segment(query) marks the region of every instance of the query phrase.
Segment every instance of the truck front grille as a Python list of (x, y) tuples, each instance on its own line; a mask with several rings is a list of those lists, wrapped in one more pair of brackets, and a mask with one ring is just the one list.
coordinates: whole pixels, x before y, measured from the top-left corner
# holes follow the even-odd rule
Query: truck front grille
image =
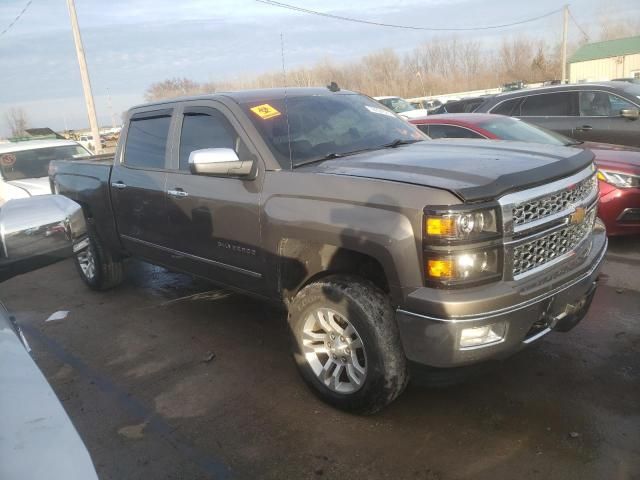
[(538, 239), (521, 244), (513, 248), (513, 277), (515, 278), (529, 271), (542, 266), (549, 262), (566, 254), (575, 249), (581, 242), (591, 231), (595, 222), (596, 212), (594, 207), (585, 217), (581, 224), (572, 224), (560, 230), (555, 231)]
[(590, 197), (597, 188), (597, 180), (595, 176), (591, 176), (572, 186), (568, 185), (566, 189), (541, 198), (520, 203), (515, 205), (512, 210), (513, 221), (515, 226), (521, 226), (537, 220), (540, 220), (568, 209), (573, 205), (578, 203)]
[(498, 200), (502, 214), (504, 238), (504, 278), (518, 280), (542, 271), (571, 257), (592, 232), (597, 214), (598, 186), (594, 164), (568, 177), (525, 190), (505, 195)]

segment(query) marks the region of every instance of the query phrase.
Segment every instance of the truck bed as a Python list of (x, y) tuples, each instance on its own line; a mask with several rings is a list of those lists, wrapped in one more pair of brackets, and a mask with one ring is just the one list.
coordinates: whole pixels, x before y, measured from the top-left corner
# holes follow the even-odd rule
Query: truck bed
[(117, 235), (113, 212), (111, 204), (110, 188), (109, 184), (114, 155), (95, 155), (82, 160), (62, 160), (50, 162), (49, 175), (54, 191), (75, 201), (82, 206), (89, 223), (89, 228), (94, 228), (97, 234), (110, 246), (119, 246), (119, 240)]

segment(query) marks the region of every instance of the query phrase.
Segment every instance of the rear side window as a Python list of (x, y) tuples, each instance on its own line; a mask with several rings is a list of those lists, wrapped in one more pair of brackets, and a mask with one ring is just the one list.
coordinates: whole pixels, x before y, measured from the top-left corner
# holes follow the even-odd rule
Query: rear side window
[(154, 169), (161, 169), (165, 168), (165, 157), (168, 134), (171, 121), (171, 115), (131, 119), (126, 141), (125, 154), (125, 164), (132, 167)]
[(484, 138), (483, 136), (477, 133), (465, 128), (452, 125), (439, 125), (431, 124), (429, 127), (429, 136), (434, 139), (445, 138), (474, 138), (472, 139)]
[(573, 100), (575, 96), (572, 92), (560, 92), (556, 93), (541, 94), (529, 96), (524, 99), (520, 109), (520, 116), (571, 116), (576, 115), (573, 105)]
[(501, 103), (496, 107), (491, 110), (491, 113), (495, 114), (499, 114), (509, 116), (515, 115), (514, 111), (516, 106), (518, 105), (521, 99), (517, 98), (515, 99), (508, 100)]
[(180, 142), (180, 149), (179, 160), (180, 170), (189, 170), (188, 160), (191, 152), (202, 149), (213, 148), (229, 148), (234, 150), (240, 159), (247, 158), (248, 150), (244, 143), (228, 120), (219, 112), (213, 109), (207, 108), (197, 112), (185, 114), (183, 121)]

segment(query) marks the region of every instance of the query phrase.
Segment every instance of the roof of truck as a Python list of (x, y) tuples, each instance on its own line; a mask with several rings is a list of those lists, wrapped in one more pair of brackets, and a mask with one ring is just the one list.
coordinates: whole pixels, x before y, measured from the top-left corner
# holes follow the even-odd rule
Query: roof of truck
[(250, 103), (256, 101), (265, 101), (271, 99), (280, 99), (286, 96), (291, 97), (322, 95), (351, 94), (356, 94), (356, 92), (345, 90), (341, 90), (334, 92), (325, 87), (288, 87), (286, 88), (270, 88), (246, 90), (223, 92), (217, 92), (209, 94), (171, 98), (137, 105), (133, 107), (133, 109), (145, 106), (167, 104), (177, 102), (182, 102), (192, 100), (200, 100), (213, 99), (221, 97), (231, 98), (238, 103)]
[(71, 140), (51, 139), (47, 140), (33, 140), (0, 144), (0, 154), (19, 151), (32, 150), (41, 148), (45, 148), (74, 145), (80, 145), (76, 142)]

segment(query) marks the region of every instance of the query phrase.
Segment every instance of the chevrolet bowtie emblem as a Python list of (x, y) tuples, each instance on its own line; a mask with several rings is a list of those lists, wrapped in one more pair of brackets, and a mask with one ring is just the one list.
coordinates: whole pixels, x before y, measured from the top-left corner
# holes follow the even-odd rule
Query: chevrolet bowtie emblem
[(574, 224), (579, 224), (583, 222), (585, 218), (586, 214), (586, 212), (585, 208), (581, 207), (577, 207), (574, 212), (570, 215), (569, 222), (569, 223)]

